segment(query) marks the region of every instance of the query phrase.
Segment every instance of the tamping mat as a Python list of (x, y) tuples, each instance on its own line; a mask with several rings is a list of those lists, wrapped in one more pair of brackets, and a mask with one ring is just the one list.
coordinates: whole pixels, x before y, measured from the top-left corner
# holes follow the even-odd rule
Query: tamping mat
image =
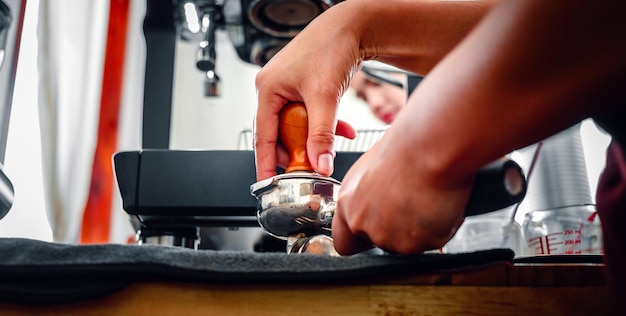
[(515, 253), (509, 249), (497, 249), (455, 254), (430, 253), (408, 256), (385, 254), (365, 254), (343, 257), (334, 257), (308, 254), (288, 255), (284, 253), (268, 253), (198, 250), (151, 245), (127, 245), (113, 244), (91, 245), (72, 245), (17, 238), (0, 238), (0, 300), (19, 303), (40, 304), (60, 304), (92, 299), (119, 291), (131, 283), (142, 280), (158, 280), (178, 282), (200, 282), (216, 284), (306, 284), (363, 282), (369, 277), (407, 273), (426, 273), (440, 271), (470, 269), (492, 263), (505, 261), (512, 262)]

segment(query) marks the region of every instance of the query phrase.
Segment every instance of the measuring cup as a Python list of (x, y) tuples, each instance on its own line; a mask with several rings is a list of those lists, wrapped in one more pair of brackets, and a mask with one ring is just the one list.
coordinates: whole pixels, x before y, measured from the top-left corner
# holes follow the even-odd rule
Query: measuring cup
[(522, 225), (523, 235), (526, 243), (525, 248), (525, 254), (530, 256), (537, 255), (596, 255), (603, 254), (601, 226), (594, 205), (580, 205), (548, 210), (533, 211), (526, 214), (525, 220)]

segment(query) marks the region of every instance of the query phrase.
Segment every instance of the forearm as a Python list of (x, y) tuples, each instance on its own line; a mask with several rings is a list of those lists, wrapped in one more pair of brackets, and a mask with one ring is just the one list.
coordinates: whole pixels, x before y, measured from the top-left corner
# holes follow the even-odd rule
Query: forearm
[(473, 32), (431, 72), (412, 97), (406, 109), (394, 125), (392, 141), (403, 142), (402, 154), (420, 158), (425, 166), (444, 178), (463, 178), (481, 166), (504, 154), (547, 137), (585, 118), (606, 109), (601, 108), (624, 100), (624, 93), (619, 91), (625, 81), (626, 27), (618, 13), (624, 11), (607, 3), (590, 5), (568, 1), (510, 1), (503, 2), (489, 14)]
[(466, 36), (495, 4), (497, 0), (469, 1), (445, 1), (429, 0), (425, 1), (405, 0), (386, 1), (372, 0), (363, 0), (359, 1), (347, 1), (346, 4), (357, 6), (359, 20), (354, 23), (359, 34), (361, 55), (365, 59), (374, 59), (394, 65), (413, 72), (425, 75)]

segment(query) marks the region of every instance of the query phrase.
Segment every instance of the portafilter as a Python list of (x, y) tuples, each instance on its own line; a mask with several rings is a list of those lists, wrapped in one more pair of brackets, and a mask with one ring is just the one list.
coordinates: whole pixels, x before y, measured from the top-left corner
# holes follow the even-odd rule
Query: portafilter
[[(331, 177), (323, 176), (315, 172), (307, 157), (306, 146), (308, 131), (308, 122), (306, 109), (303, 103), (293, 102), (286, 105), (281, 111), (279, 117), (279, 141), (289, 154), (289, 163), (284, 173), (255, 183), (251, 185), (251, 194), (257, 198), (257, 219), (261, 227), (268, 233), (280, 239), (287, 240), (287, 253), (310, 253), (336, 255), (331, 235), (331, 226), (341, 182)], [(477, 215), (501, 209), (519, 202), (524, 198), (526, 191), (526, 180), (522, 170), (517, 163), (509, 159), (501, 159), (481, 169), (476, 175), (472, 191), (465, 212), (465, 216)]]

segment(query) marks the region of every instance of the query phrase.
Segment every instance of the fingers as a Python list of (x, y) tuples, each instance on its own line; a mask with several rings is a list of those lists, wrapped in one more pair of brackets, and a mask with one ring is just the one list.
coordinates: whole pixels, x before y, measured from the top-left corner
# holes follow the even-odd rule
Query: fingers
[(278, 114), (284, 103), (279, 97), (276, 102), (259, 94), (259, 106), (256, 114), (253, 128), (254, 132), (254, 138), (255, 160), (257, 177), (257, 181), (269, 178), (276, 174), (276, 167), (278, 162), (277, 155), (278, 121)]
[(284, 147), (279, 144), (278, 144), (276, 149), (277, 159), (277, 165), (285, 170), (289, 164), (289, 156), (288, 152), (284, 149)]
[(336, 132), (335, 130), (336, 135), (342, 136), (349, 139), (353, 139), (356, 138), (356, 130), (348, 123), (344, 121), (340, 120), (338, 120), (336, 127)]
[(361, 235), (356, 234), (351, 231), (344, 218), (340, 214), (342, 213), (336, 212), (332, 224), (332, 233), (335, 250), (341, 255), (351, 255), (368, 250), (374, 247), (372, 243), (366, 238)]
[[(373, 248), (373, 244), (367, 236), (363, 229), (366, 220), (354, 212), (350, 213), (350, 208), (354, 206), (353, 199), (362, 175), (360, 165), (362, 165), (366, 159), (359, 159), (348, 172), (345, 177), (339, 193), (338, 203), (334, 215), (332, 223), (332, 235), (336, 251), (342, 255), (352, 255)], [(352, 223), (349, 222), (348, 218), (352, 218)]]
[[(413, 185), (417, 172), (406, 171), (410, 167), (400, 161), (379, 156), (387, 152), (380, 141), (358, 159), (343, 178), (332, 223), (332, 235), (337, 253), (344, 255), (350, 255), (370, 249), (374, 245), (386, 251), (399, 254), (414, 254), (441, 247), (451, 236), (454, 230), (453, 225), (460, 225), (462, 220), (457, 217), (457, 211), (466, 201), (463, 196), (456, 194), (452, 195), (444, 191), (427, 194), (415, 194), (415, 192), (426, 192)], [(417, 191), (406, 192), (407, 187)], [(432, 198), (432, 194), (439, 196), (435, 199)]]
[[(266, 126), (271, 126), (271, 124), (263, 124), (272, 118), (267, 118), (260, 121), (256, 121), (254, 130), (255, 138), (256, 163), (257, 167), (257, 180), (262, 180), (271, 177), (275, 175), (276, 165), (285, 168), (289, 163), (289, 155), (285, 149), (276, 141), (270, 133), (263, 134), (260, 129), (255, 126), (259, 123), (263, 129)], [(341, 136), (351, 139), (356, 138), (356, 131), (349, 123), (338, 120), (335, 134)], [(323, 156), (318, 159), (318, 165), (320, 160), (326, 159), (330, 159), (331, 161), (321, 163), (321, 165), (325, 165), (333, 164), (334, 157), (334, 153), (331, 153), (327, 156)], [(270, 155), (273, 150), (276, 154), (274, 156)]]
[(336, 117), (337, 99), (337, 93), (335, 90), (330, 98), (321, 94), (304, 101), (307, 109), (308, 123), (307, 154), (314, 170), (325, 176), (331, 176), (334, 170), (334, 159), (335, 155), (333, 147), (335, 138), (335, 132), (337, 124)]

